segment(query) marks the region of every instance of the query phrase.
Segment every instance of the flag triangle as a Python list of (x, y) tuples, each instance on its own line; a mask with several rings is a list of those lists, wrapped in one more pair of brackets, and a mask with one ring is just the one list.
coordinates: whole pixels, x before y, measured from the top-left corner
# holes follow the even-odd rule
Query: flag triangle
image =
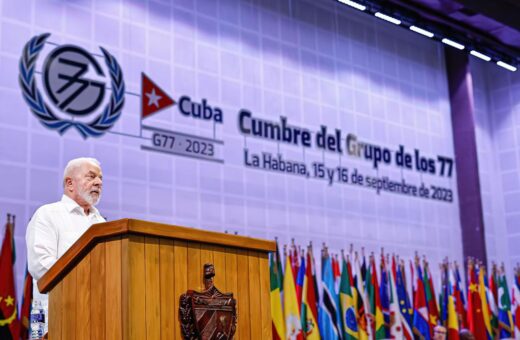
[(175, 104), (174, 100), (163, 90), (157, 85), (144, 73), (142, 73), (141, 102), (141, 119), (145, 118), (174, 104)]

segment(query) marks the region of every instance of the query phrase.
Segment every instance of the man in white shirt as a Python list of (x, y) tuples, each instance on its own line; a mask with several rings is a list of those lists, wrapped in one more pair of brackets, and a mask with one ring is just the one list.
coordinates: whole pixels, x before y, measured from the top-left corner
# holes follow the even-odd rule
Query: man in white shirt
[(100, 200), (102, 188), (102, 173), (100, 164), (95, 158), (78, 158), (70, 161), (64, 170), (63, 183), (64, 192), (60, 201), (42, 206), (35, 212), (28, 225), (26, 234), (28, 269), (34, 279), (39, 280), (82, 234), (93, 224), (106, 221), (95, 207)]

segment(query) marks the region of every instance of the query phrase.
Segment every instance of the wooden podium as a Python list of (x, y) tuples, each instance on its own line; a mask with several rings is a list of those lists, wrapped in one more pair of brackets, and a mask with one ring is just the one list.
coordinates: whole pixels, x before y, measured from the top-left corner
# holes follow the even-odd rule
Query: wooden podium
[(137, 339), (182, 339), (179, 318), (179, 297), (189, 289), (203, 291), (203, 267), (205, 263), (213, 263), (215, 267), (214, 285), (224, 293), (233, 293), (237, 303), (238, 318), (235, 339), (271, 339), (270, 280), (268, 252), (275, 251), (275, 243), (270, 241), (130, 219), (124, 219), (93, 225), (56, 263), (38, 282), (39, 291), (49, 294), (49, 339), (75, 340), (84, 339)]

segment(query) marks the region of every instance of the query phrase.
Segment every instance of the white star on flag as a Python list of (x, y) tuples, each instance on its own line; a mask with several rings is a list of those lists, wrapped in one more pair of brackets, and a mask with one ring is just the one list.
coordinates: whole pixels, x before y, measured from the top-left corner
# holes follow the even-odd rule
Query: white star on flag
[(141, 83), (141, 117), (145, 118), (149, 116), (167, 108), (175, 104), (175, 101), (163, 90), (148, 77), (142, 72)]
[(159, 107), (159, 100), (163, 97), (161, 96), (160, 96), (155, 93), (155, 89), (151, 89), (153, 90), (149, 93), (145, 93), (148, 98), (148, 106), (155, 105), (158, 109)]

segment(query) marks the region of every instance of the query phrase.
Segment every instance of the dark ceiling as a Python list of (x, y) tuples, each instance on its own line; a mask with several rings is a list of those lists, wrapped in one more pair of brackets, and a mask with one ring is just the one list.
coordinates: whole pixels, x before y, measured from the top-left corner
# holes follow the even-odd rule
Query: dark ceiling
[(477, 45), (481, 45), (507, 55), (513, 60), (520, 61), (520, 0), (387, 0), (385, 1), (373, 1), (384, 7), (388, 6), (403, 9), (407, 12), (411, 12), (420, 19), (425, 19), (441, 27), (449, 33), (459, 34), (472, 41)]

